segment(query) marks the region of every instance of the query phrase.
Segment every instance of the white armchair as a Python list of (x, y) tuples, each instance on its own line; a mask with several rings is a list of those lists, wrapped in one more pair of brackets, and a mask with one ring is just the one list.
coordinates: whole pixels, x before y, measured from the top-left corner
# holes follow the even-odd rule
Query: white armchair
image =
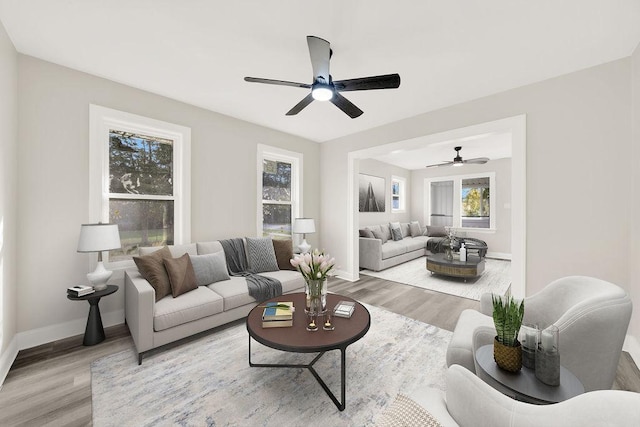
[(420, 420), (426, 426), (424, 420), (434, 419), (443, 427), (455, 426), (470, 427), (534, 427), (541, 426), (558, 427), (565, 426), (598, 427), (617, 426), (624, 427), (636, 425), (640, 419), (640, 394), (626, 391), (606, 390), (589, 392), (560, 403), (549, 405), (535, 405), (516, 401), (502, 394), (485, 383), (468, 370), (454, 365), (448, 369), (446, 377), (447, 388), (445, 393), (435, 389), (425, 389), (409, 394), (410, 402), (416, 404), (399, 406), (394, 403), (376, 420), (376, 425), (380, 427), (415, 425), (406, 421)]
[[(616, 285), (596, 278), (580, 276), (571, 276), (556, 280), (539, 292), (525, 299), (524, 322), (536, 323), (542, 328), (554, 324), (559, 328), (560, 334), (559, 342), (561, 364), (568, 369), (581, 380), (586, 391), (611, 389), (614, 381), (621, 351), (631, 316), (632, 306), (631, 300), (624, 290)], [(460, 315), (447, 351), (447, 365), (459, 364), (476, 373), (474, 351), (481, 346), (492, 343), (495, 331), (491, 315), (492, 311), (491, 294), (484, 294), (481, 301), (481, 312), (473, 310), (464, 310)]]

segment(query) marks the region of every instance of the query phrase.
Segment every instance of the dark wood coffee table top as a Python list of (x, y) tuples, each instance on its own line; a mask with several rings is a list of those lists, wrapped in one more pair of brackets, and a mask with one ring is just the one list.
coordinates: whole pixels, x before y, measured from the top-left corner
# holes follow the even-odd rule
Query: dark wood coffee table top
[[(344, 300), (356, 302), (355, 310), (351, 318), (332, 317), (332, 322), (336, 328), (332, 331), (326, 331), (322, 329), (322, 319), (318, 320), (319, 326), (317, 331), (306, 331), (307, 317), (304, 310), (305, 304), (305, 293), (295, 293), (280, 296), (266, 301), (253, 308), (247, 317), (246, 325), (249, 335), (258, 342), (272, 348), (285, 351), (304, 353), (327, 351), (337, 349), (344, 349), (349, 345), (363, 337), (370, 328), (370, 314), (364, 306), (351, 298), (336, 294), (327, 294), (327, 307), (332, 310), (339, 301)], [(262, 328), (262, 322), (263, 304), (276, 301), (293, 301), (295, 309), (293, 327), (269, 328)]]

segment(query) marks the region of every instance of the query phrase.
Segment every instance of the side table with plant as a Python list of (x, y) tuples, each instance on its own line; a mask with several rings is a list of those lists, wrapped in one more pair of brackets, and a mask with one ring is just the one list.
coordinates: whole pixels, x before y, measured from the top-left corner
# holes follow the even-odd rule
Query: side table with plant
[(494, 359), (499, 367), (510, 372), (518, 372), (522, 366), (522, 351), (520, 343), (517, 338), (521, 326), (524, 313), (524, 301), (517, 302), (510, 294), (503, 297), (492, 295), (493, 311), (493, 319), (497, 334), (494, 340)]

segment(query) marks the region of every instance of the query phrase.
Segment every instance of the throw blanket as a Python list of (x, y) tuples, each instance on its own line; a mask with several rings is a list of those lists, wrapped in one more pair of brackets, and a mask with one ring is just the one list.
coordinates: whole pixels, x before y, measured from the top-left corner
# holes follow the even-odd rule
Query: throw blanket
[(224, 251), (228, 269), (230, 276), (236, 276), (245, 277), (247, 283), (249, 295), (256, 299), (259, 303), (268, 299), (282, 295), (282, 283), (276, 279), (259, 275), (249, 271), (243, 240), (239, 238), (234, 239), (220, 240), (222, 246)]

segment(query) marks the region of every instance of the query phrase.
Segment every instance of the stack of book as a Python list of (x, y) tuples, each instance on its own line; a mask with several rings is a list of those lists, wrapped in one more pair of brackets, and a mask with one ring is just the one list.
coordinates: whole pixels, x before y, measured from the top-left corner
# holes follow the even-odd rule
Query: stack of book
[(338, 317), (349, 318), (351, 317), (355, 308), (355, 302), (351, 301), (345, 301), (343, 300), (338, 302), (334, 309), (334, 315)]
[(272, 302), (265, 304), (262, 319), (262, 328), (283, 327), (288, 327), (293, 326), (293, 314), (295, 310), (292, 302)]
[(92, 286), (78, 285), (74, 286), (67, 289), (68, 294), (75, 297), (79, 297), (87, 295), (95, 292), (95, 291)]

